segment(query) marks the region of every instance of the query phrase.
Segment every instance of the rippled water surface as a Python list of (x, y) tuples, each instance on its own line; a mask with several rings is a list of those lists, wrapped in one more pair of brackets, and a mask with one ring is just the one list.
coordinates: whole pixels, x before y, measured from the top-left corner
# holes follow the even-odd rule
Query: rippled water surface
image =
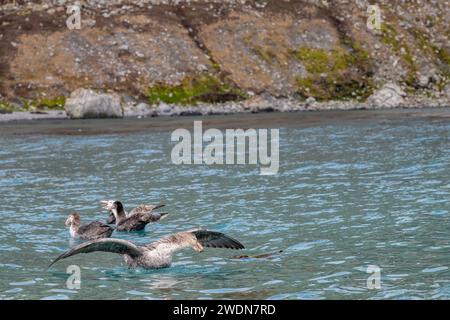
[[(449, 195), (450, 191), (450, 123), (445, 121), (403, 121), (391, 122), (360, 122), (320, 123), (306, 127), (280, 127), (280, 173), (274, 176), (261, 176), (257, 166), (177, 166), (170, 163), (170, 131), (88, 136), (46, 135), (0, 136), (0, 298), (31, 299), (225, 299), (229, 298), (246, 299), (417, 299), (450, 299)], [(104, 253), (79, 255), (64, 260), (47, 270), (50, 261), (73, 244), (64, 225), (67, 215), (75, 209), (86, 221), (106, 218), (97, 201), (111, 198), (122, 199), (127, 208), (140, 203), (166, 203), (170, 216), (160, 223), (150, 225), (141, 233), (116, 233), (117, 237), (144, 244), (170, 233), (199, 226), (223, 232), (240, 240), (248, 248), (241, 252), (219, 249), (208, 249), (200, 254), (188, 249), (177, 253), (171, 268), (156, 271), (128, 270), (119, 255)], [(81, 290), (71, 290), (66, 288), (66, 267), (72, 264), (81, 266)], [(367, 290), (368, 265), (381, 267), (381, 290)], [(266, 259), (234, 259), (237, 254), (255, 255), (279, 250), (284, 252)], [(192, 120), (186, 119), (186, 127), (192, 127)]]

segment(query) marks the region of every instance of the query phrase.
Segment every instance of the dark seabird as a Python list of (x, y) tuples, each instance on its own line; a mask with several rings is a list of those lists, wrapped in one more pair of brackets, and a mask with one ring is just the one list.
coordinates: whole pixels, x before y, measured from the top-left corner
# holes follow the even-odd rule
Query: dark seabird
[(164, 206), (162, 205), (155, 206), (151, 205), (141, 205), (131, 211), (127, 215), (122, 204), (120, 201), (102, 201), (104, 208), (111, 212), (114, 216), (117, 231), (136, 231), (143, 230), (147, 224), (152, 222), (156, 222), (166, 217), (168, 213), (161, 213), (153, 212), (153, 209), (159, 207)]
[[(165, 206), (165, 204), (159, 204), (155, 205), (151, 204), (142, 204), (133, 209), (128, 213), (124, 210), (125, 215), (128, 216), (138, 212), (151, 212), (154, 210), (161, 208)], [(114, 215), (111, 210), (108, 209), (108, 207), (112, 207), (112, 204), (116, 201), (114, 200), (102, 200), (101, 203), (103, 208), (108, 210), (110, 213), (107, 219), (106, 223), (109, 224), (115, 224), (115, 219)]]
[(95, 221), (85, 225), (81, 225), (81, 219), (79, 213), (71, 213), (65, 222), (65, 225), (70, 227), (70, 233), (73, 238), (78, 238), (86, 240), (93, 240), (103, 238), (109, 238), (111, 235), (114, 229), (109, 226), (98, 221)]
[(147, 269), (155, 269), (169, 267), (172, 262), (172, 256), (174, 252), (186, 248), (191, 248), (198, 252), (202, 252), (204, 247), (237, 249), (243, 249), (244, 247), (241, 243), (219, 232), (197, 229), (170, 235), (152, 243), (142, 246), (138, 246), (129, 241), (120, 239), (100, 239), (86, 242), (71, 249), (62, 254), (53, 261), (49, 267), (60, 260), (81, 253), (88, 253), (98, 251), (116, 253), (122, 255), (125, 262), (130, 268), (141, 267)]

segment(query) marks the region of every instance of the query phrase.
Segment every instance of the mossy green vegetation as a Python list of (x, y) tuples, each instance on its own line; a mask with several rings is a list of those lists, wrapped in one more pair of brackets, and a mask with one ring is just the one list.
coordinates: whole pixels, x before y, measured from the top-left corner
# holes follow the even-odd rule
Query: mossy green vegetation
[(399, 55), (408, 71), (405, 79), (405, 83), (410, 87), (415, 87), (416, 83), (416, 74), (418, 70), (418, 66), (414, 59), (409, 47), (404, 41), (401, 41), (395, 29), (390, 25), (385, 22), (381, 24), (381, 30), (380, 39), (382, 43), (389, 45), (396, 54)]
[(15, 111), (16, 111), (14, 106), (5, 101), (0, 101), (0, 114), (11, 113)]
[(294, 56), (303, 64), (308, 72), (313, 74), (328, 72), (333, 72), (345, 69), (352, 65), (355, 61), (354, 57), (346, 52), (342, 49), (330, 50), (329, 51), (322, 49), (310, 48), (306, 47), (302, 47), (297, 50), (293, 52)]
[(0, 113), (10, 113), (16, 111), (29, 111), (37, 109), (40, 110), (63, 110), (65, 105), (66, 98), (63, 96), (58, 96), (51, 98), (43, 98), (43, 97), (32, 100), (30, 100), (23, 98), (19, 98), (21, 102), (21, 106), (17, 107), (13, 104), (9, 103), (6, 101), (0, 101)]
[(233, 85), (208, 74), (204, 74), (196, 78), (187, 78), (182, 81), (181, 84), (173, 86), (169, 85), (161, 84), (152, 87), (148, 89), (147, 96), (150, 104), (156, 104), (160, 102), (164, 102), (169, 104), (194, 105), (199, 102), (203, 102), (214, 103), (235, 100), (242, 100), (248, 98), (245, 92)]
[[(354, 43), (347, 39), (345, 44), (349, 47), (349, 51), (339, 48), (328, 50), (313, 48), (303, 47), (290, 53), (304, 65), (310, 76), (297, 79), (298, 93), (302, 98), (313, 97), (319, 101), (334, 100), (364, 100), (373, 92), (370, 76), (372, 75), (371, 64), (368, 53), (364, 50), (360, 44)], [(359, 72), (357, 73), (349, 71), (353, 67), (357, 68)]]
[(371, 60), (369, 52), (363, 48), (363, 44), (362, 44), (347, 37), (346, 36), (343, 40), (344, 45), (350, 48), (350, 53), (353, 58), (352, 62), (352, 66), (356, 67), (361, 73), (368, 77), (373, 77), (373, 61)]
[(269, 49), (261, 47), (261, 46), (256, 45), (251, 48), (251, 49), (255, 54), (259, 56), (262, 60), (269, 64), (273, 64), (276, 59), (276, 54)]
[(268, 64), (274, 64), (277, 60), (277, 58), (276, 53), (267, 46), (262, 46), (253, 42), (250, 36), (248, 36), (243, 39), (244, 43), (248, 46), (249, 50), (257, 56), (262, 60)]
[(57, 110), (63, 110), (65, 105), (66, 99), (66, 97), (62, 96), (55, 96), (57, 97), (50, 98), (46, 98), (42, 97), (35, 100), (31, 103), (31, 105), (38, 109)]
[(19, 99), (22, 103), (22, 107), (23, 111), (29, 111), (31, 108), (31, 104), (29, 100), (24, 98), (19, 97)]
[(414, 37), (416, 39), (421, 51), (425, 53), (429, 58), (433, 59), (440, 64), (441, 67), (440, 70), (443, 76), (443, 78), (437, 83), (437, 87), (441, 90), (450, 80), (450, 56), (444, 48), (440, 48), (431, 42), (427, 36), (426, 33), (416, 28), (411, 28), (409, 31)]
[(362, 80), (354, 77), (347, 77), (343, 75), (336, 77), (327, 77), (317, 78), (313, 77), (299, 78), (297, 79), (298, 93), (304, 99), (312, 97), (319, 101), (338, 100), (352, 100), (365, 101), (373, 92), (373, 85), (369, 78), (363, 82)]
[(396, 39), (397, 35), (397, 33), (394, 28), (385, 22), (381, 23), (381, 28), (380, 39), (383, 43), (391, 46), (395, 52), (400, 52), (401, 46), (400, 42)]
[(450, 68), (450, 54), (443, 48), (439, 48), (438, 50), (437, 48), (437, 53), (440, 60), (446, 63), (449, 68)]
[(418, 43), (420, 47), (420, 49), (432, 57), (436, 57), (438, 59), (443, 63), (450, 67), (450, 56), (444, 48), (439, 48), (431, 42), (428, 38), (425, 33), (420, 30), (415, 28), (411, 28), (410, 33), (414, 36)]

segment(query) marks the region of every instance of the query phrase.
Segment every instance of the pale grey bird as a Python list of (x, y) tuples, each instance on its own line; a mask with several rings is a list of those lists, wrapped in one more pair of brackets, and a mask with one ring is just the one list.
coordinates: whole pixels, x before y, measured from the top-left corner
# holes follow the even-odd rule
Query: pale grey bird
[(122, 255), (125, 262), (130, 268), (141, 267), (147, 269), (155, 269), (169, 267), (172, 262), (172, 256), (174, 252), (186, 248), (192, 248), (198, 252), (202, 252), (205, 247), (237, 249), (244, 249), (244, 246), (238, 241), (219, 232), (209, 231), (200, 229), (196, 229), (170, 235), (152, 243), (142, 246), (138, 246), (127, 240), (117, 239), (112, 238), (95, 240), (83, 243), (67, 251), (56, 258), (50, 265), (50, 267), (59, 260), (81, 253), (87, 253), (99, 251), (116, 253)]

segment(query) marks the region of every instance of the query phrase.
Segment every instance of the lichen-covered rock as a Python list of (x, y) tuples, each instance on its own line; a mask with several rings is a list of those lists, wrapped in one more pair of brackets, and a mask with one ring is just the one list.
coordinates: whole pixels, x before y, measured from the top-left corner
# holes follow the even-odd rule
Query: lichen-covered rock
[(121, 99), (119, 95), (115, 94), (98, 93), (89, 89), (79, 89), (74, 91), (66, 101), (65, 108), (67, 115), (71, 118), (119, 118), (123, 117), (123, 112), (121, 104)]
[(396, 84), (392, 83), (387, 83), (375, 92), (369, 97), (367, 102), (374, 107), (379, 108), (389, 108), (401, 106), (404, 102), (404, 98), (406, 97), (406, 94), (401, 87)]

